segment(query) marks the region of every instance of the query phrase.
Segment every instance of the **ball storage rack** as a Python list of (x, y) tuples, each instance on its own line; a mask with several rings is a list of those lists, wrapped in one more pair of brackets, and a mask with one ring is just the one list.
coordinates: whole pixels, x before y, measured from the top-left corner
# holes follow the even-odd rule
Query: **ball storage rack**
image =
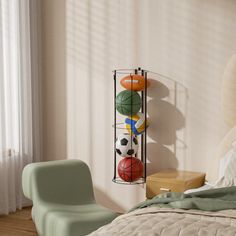
[[(135, 69), (117, 69), (113, 71), (114, 87), (114, 122), (113, 126), (114, 130), (114, 175), (112, 181), (118, 184), (124, 184), (128, 185), (143, 184), (146, 182), (147, 170), (147, 123), (148, 125), (147, 116), (147, 101), (148, 71), (143, 69), (139, 67)], [(130, 75), (134, 75), (134, 74), (143, 76), (145, 80), (145, 86), (143, 90), (138, 92), (141, 97), (142, 104), (141, 105), (141, 111), (144, 115), (145, 123), (145, 129), (143, 133), (137, 136), (140, 150), (138, 152), (134, 157), (138, 158), (142, 162), (143, 166), (143, 173), (142, 177), (135, 181), (126, 182), (119, 177), (117, 169), (118, 163), (122, 158), (116, 151), (116, 141), (119, 134), (123, 133), (127, 133), (126, 126), (125, 128), (125, 123), (117, 123), (117, 118), (118, 112), (116, 108), (116, 96), (121, 91), (117, 91), (118, 87), (118, 84), (123, 77)], [(131, 80), (131, 88), (132, 86), (133, 80)], [(132, 171), (132, 163), (131, 165), (131, 173)], [(132, 106), (131, 108), (131, 114), (132, 112)], [(132, 135), (132, 131), (131, 133), (130, 135)]]

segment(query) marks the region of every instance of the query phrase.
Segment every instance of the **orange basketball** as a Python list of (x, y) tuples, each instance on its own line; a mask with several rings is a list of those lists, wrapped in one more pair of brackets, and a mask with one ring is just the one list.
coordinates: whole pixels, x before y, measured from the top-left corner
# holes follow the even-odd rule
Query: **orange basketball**
[(123, 87), (128, 90), (138, 91), (142, 91), (144, 89), (145, 85), (145, 78), (143, 76), (134, 74), (129, 74), (131, 75), (126, 76), (123, 78), (122, 78), (120, 82)]
[(119, 162), (118, 167), (118, 173), (121, 179), (127, 182), (132, 182), (137, 180), (142, 177), (143, 173), (143, 164), (138, 158), (130, 157), (125, 157)]

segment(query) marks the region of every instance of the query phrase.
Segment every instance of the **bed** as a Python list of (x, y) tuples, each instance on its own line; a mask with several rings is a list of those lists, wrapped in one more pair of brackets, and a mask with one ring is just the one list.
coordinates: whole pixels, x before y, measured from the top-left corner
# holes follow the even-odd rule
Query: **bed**
[(119, 236), (139, 236), (143, 235), (148, 236), (179, 236), (177, 235), (186, 236), (221, 236), (236, 235), (236, 210), (230, 210), (215, 212), (206, 212), (193, 210), (185, 211), (187, 210), (167, 209), (161, 209), (157, 207), (153, 207), (151, 208), (146, 208), (129, 213), (119, 217), (110, 224), (101, 228), (90, 235), (93, 236)]
[(161, 194), (150, 200), (141, 203), (134, 208), (128, 213), (118, 217), (111, 223), (104, 226), (91, 234), (89, 236), (106, 236), (110, 235), (115, 236), (143, 236), (141, 235), (150, 236), (158, 235), (163, 236), (216, 236), (227, 236), (236, 235), (236, 187), (226, 187), (185, 194), (173, 193)]

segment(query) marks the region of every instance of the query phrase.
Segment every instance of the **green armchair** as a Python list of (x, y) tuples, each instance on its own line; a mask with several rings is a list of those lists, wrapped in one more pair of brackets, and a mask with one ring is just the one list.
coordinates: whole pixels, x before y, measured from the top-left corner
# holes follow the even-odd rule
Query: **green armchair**
[(54, 161), (28, 164), (23, 171), (22, 181), (23, 185), (23, 191), (26, 197), (32, 200), (33, 204), (32, 213), (32, 217), (40, 236), (75, 236), (86, 235), (103, 225), (107, 224), (119, 215), (96, 203), (94, 196), (91, 175), (88, 166), (83, 162), (79, 160), (63, 160), (61, 161)]

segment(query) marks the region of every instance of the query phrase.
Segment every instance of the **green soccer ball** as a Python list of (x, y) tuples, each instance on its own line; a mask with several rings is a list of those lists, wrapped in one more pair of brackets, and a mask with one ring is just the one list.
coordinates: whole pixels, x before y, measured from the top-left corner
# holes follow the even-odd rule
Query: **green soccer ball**
[(130, 116), (135, 115), (140, 109), (142, 104), (140, 95), (136, 92), (131, 90), (124, 90), (117, 95), (116, 100), (116, 108), (119, 113), (123, 115)]

